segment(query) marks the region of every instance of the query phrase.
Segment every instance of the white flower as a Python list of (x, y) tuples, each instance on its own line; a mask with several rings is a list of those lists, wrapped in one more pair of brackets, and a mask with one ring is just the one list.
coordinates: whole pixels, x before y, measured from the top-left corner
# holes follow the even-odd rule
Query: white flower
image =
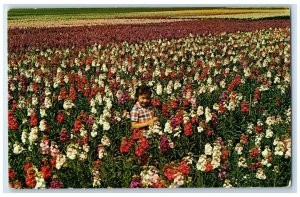
[(30, 145), (32, 145), (34, 141), (35, 142), (37, 140), (38, 136), (38, 127), (37, 126), (32, 128), (31, 127), (31, 132), (29, 134), (29, 138), (28, 138)]
[(46, 108), (47, 109), (51, 107), (52, 107), (52, 103), (50, 98), (48, 97), (46, 97), (44, 101), (44, 104)]
[(283, 156), (283, 155), (285, 151), (285, 146), (283, 142), (278, 140), (277, 138), (277, 140), (279, 141), (275, 142), (276, 138), (273, 143), (275, 145), (276, 145), (274, 154), (276, 155)]
[(262, 168), (259, 168), (257, 169), (256, 178), (263, 180), (265, 180), (267, 178)]
[(206, 155), (204, 154), (202, 154), (199, 158), (199, 159), (196, 166), (197, 170), (205, 171), (206, 167), (206, 161), (207, 163), (206, 159)]
[(197, 131), (200, 133), (205, 130), (199, 125), (197, 128)]
[(41, 173), (36, 170), (36, 174), (35, 178), (36, 182), (35, 189), (41, 189), (46, 188), (46, 183)]
[(40, 115), (42, 118), (47, 116), (46, 110), (44, 108), (40, 108)]
[(98, 129), (98, 125), (95, 121), (92, 126), (92, 130), (95, 131)]
[(91, 108), (91, 113), (96, 114), (97, 113), (97, 109), (94, 107)]
[(179, 174), (175, 177), (174, 182), (174, 184), (178, 187), (184, 184), (184, 177), (180, 174)]
[(280, 83), (280, 79), (277, 74), (274, 79), (274, 84)]
[(72, 102), (71, 100), (65, 100), (63, 106), (64, 109), (67, 110), (73, 108), (71, 107), (75, 107), (75, 106)]
[(87, 154), (85, 153), (80, 153), (79, 155), (79, 159), (82, 161), (86, 160), (87, 158)]
[(110, 99), (106, 99), (106, 105), (108, 112), (112, 107), (112, 101)]
[(28, 136), (27, 129), (23, 129), (22, 133), (21, 138), (22, 143), (25, 144)]
[(221, 88), (225, 89), (224, 88), (226, 87), (226, 83), (223, 79), (220, 83)]
[(167, 133), (172, 133), (172, 128), (169, 120), (165, 123), (164, 132)]
[(84, 144), (82, 148), (86, 153), (89, 152), (90, 148), (91, 147), (87, 144)]
[(100, 177), (100, 173), (97, 169), (96, 172), (94, 169), (92, 175), (93, 173), (93, 187), (97, 187), (101, 185), (100, 183), (101, 179)]
[(242, 167), (247, 168), (246, 159), (244, 157), (240, 157), (238, 163), (238, 167)]
[(181, 87), (181, 84), (177, 79), (174, 84), (174, 90), (176, 90)]
[(205, 111), (206, 123), (208, 123), (211, 119), (212, 117), (210, 109), (207, 107), (206, 106)]
[(230, 182), (230, 180), (226, 179), (225, 180), (223, 186), (225, 188), (232, 188), (233, 187)]
[(18, 143), (15, 143), (13, 146), (13, 152), (14, 154), (18, 154), (23, 153), (21, 152), (25, 149)]
[(203, 115), (204, 111), (203, 113), (203, 106), (198, 106), (197, 111), (197, 115), (199, 116)]
[(249, 123), (247, 127), (247, 133), (252, 134), (254, 127), (255, 126), (251, 123)]
[(289, 138), (285, 140), (286, 145), (286, 149), (285, 158), (291, 157), (291, 139)]
[(74, 144), (69, 144), (67, 148), (67, 153), (66, 153), (68, 158), (72, 160), (74, 160), (76, 157), (78, 153), (78, 152)]
[(235, 147), (235, 151), (236, 151), (238, 155), (241, 155), (243, 150), (243, 148), (242, 144), (238, 143), (237, 143)]
[(39, 124), (39, 128), (41, 131), (45, 131), (47, 128), (47, 123), (44, 119), (42, 120), (41, 120)]
[(205, 145), (205, 155), (212, 155), (212, 146), (208, 143), (206, 144)]
[(156, 94), (158, 95), (162, 95), (162, 86), (159, 82), (156, 87)]
[(244, 75), (246, 78), (250, 76), (251, 74), (250, 68), (248, 67), (244, 69)]
[(66, 162), (66, 156), (62, 154), (59, 154), (56, 159), (56, 166), (55, 164), (56, 169), (59, 169), (57, 170), (61, 169), (61, 168)]
[(269, 146), (266, 146), (264, 150), (263, 152), (262, 150), (262, 155), (264, 158), (268, 158), (271, 154), (271, 150), (270, 150)]
[(273, 137), (273, 132), (269, 127), (266, 131), (266, 135), (265, 136), (266, 138), (270, 138)]
[(105, 135), (104, 135), (101, 140), (101, 143), (105, 146), (110, 146), (110, 139)]
[(103, 124), (103, 129), (104, 131), (108, 131), (110, 128), (110, 124), (108, 122), (104, 121)]
[(91, 132), (91, 135), (94, 139), (97, 135), (97, 132), (98, 131), (94, 130)]
[(268, 126), (270, 126), (276, 123), (276, 118), (273, 116), (269, 117), (267, 117), (266, 121), (265, 121)]
[(33, 94), (32, 101), (32, 105), (34, 106), (38, 104), (38, 99), (35, 94), (34, 96)]
[(87, 135), (87, 131), (84, 127), (84, 125), (82, 125), (80, 131), (80, 136), (82, 137)]

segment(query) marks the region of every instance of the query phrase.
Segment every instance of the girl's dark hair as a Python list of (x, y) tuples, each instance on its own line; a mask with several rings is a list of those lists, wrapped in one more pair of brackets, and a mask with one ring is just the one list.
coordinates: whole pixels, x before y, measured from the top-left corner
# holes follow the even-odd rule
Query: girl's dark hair
[(137, 98), (141, 95), (145, 94), (151, 96), (152, 92), (150, 88), (149, 87), (145, 85), (140, 85), (142, 86), (137, 87), (135, 95), (136, 99)]

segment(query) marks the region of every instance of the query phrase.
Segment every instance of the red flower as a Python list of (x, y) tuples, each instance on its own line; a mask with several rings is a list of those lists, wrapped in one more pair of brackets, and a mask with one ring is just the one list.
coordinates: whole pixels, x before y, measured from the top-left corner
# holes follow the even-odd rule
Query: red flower
[(19, 181), (15, 181), (13, 184), (13, 188), (18, 189), (22, 189), (22, 183)]
[(122, 138), (122, 140), (120, 148), (120, 153), (127, 153), (129, 152), (131, 147), (133, 144), (134, 143), (132, 139), (128, 138), (130, 139)]
[(27, 162), (29, 163), (26, 163), (24, 167), (24, 171), (27, 172), (32, 166), (33, 168), (33, 163), (31, 162)]
[(151, 102), (152, 106), (157, 107), (161, 105), (160, 101), (156, 99), (152, 99)]
[(45, 180), (50, 177), (51, 177), (50, 169), (50, 165), (46, 165), (46, 166), (41, 167), (41, 171), (42, 175)]
[(146, 149), (149, 147), (149, 143), (147, 139), (145, 139), (147, 138), (143, 136), (139, 139), (138, 144), (138, 145), (135, 150), (135, 156), (136, 154), (139, 158), (140, 157), (144, 154)]
[(137, 147), (135, 150), (135, 155), (139, 157), (140, 157), (145, 153), (145, 149), (141, 148), (142, 147)]
[(56, 165), (56, 160), (57, 158), (56, 157), (52, 157), (50, 161), (51, 165), (51, 169), (54, 169)]
[(213, 134), (213, 130), (209, 129), (207, 131), (207, 135), (210, 136), (214, 135)]
[(77, 94), (75, 89), (72, 85), (70, 88), (70, 92), (69, 99), (73, 101), (76, 100), (77, 96)]
[(213, 165), (212, 167), (211, 161), (208, 161), (205, 166), (205, 172), (211, 172), (213, 169)]
[(149, 147), (149, 143), (147, 139), (145, 139), (147, 138), (143, 136), (138, 142), (139, 146), (143, 148), (143, 149), (147, 149)]
[(166, 117), (168, 117), (170, 112), (168, 104), (167, 105), (166, 103), (162, 105), (162, 114)]
[(260, 90), (258, 88), (255, 90), (254, 97), (255, 100), (259, 100), (260, 98)]
[(159, 181), (155, 183), (154, 182), (152, 186), (155, 188), (164, 188), (165, 184), (165, 181), (163, 180), (161, 180)]
[(189, 136), (192, 135), (193, 131), (192, 130), (192, 124), (190, 121), (186, 123), (184, 129), (184, 134), (185, 136)]
[(253, 158), (257, 157), (260, 153), (260, 150), (256, 148), (252, 148), (249, 152), (250, 153), (250, 157)]
[(15, 177), (15, 173), (13, 169), (11, 168), (9, 168), (9, 179), (13, 179)]
[(167, 178), (168, 180), (172, 180), (175, 179), (175, 175), (177, 172), (174, 167), (167, 165), (165, 165), (162, 170), (164, 174)]
[(192, 123), (194, 124), (198, 122), (198, 118), (194, 117), (192, 117), (191, 120)]
[(245, 145), (248, 143), (248, 136), (243, 134), (242, 134), (240, 138), (240, 142)]
[(143, 131), (140, 129), (132, 129), (133, 135), (133, 140), (137, 140), (142, 138), (143, 136)]
[(229, 153), (228, 149), (224, 149), (222, 152), (221, 157), (222, 162), (225, 163), (225, 162), (228, 158), (229, 157)]
[(56, 118), (58, 123), (62, 124), (61, 123), (64, 121), (64, 113), (60, 112), (61, 113), (58, 113)]
[(80, 131), (82, 123), (82, 122), (80, 119), (76, 119), (74, 123), (74, 130), (75, 132)]
[(35, 171), (33, 170), (29, 170), (26, 175), (25, 182), (28, 187), (33, 188), (34, 188), (36, 184), (35, 175)]
[(249, 112), (249, 106), (247, 102), (245, 101), (242, 102), (241, 111), (244, 112)]
[(60, 92), (59, 97), (59, 99), (63, 100), (67, 98), (67, 92), (65, 88), (63, 87)]
[(189, 100), (187, 99), (186, 98), (183, 102), (183, 106), (185, 106), (185, 107), (189, 105)]
[(33, 127), (38, 125), (38, 118), (36, 114), (35, 113), (31, 115), (30, 120), (30, 126)]
[(173, 101), (170, 101), (170, 105), (172, 109), (177, 109), (178, 107), (178, 106), (177, 102)]
[(8, 121), (9, 129), (13, 130), (17, 130), (18, 128), (18, 123), (15, 117), (13, 112), (10, 111), (8, 115)]
[(219, 111), (220, 113), (224, 113), (226, 110), (226, 106), (225, 108), (224, 102), (220, 102), (219, 105)]
[(261, 133), (263, 130), (260, 126), (256, 126), (255, 129), (256, 134), (257, 133)]
[(185, 161), (183, 161), (179, 163), (178, 169), (182, 174), (184, 176), (188, 174), (190, 169), (187, 162)]

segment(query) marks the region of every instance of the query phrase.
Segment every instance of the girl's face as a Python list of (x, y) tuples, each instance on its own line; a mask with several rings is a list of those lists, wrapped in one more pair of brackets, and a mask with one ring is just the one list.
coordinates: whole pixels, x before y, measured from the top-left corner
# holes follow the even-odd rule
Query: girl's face
[(149, 105), (150, 101), (150, 95), (146, 94), (142, 94), (138, 96), (138, 101), (142, 107), (147, 107)]

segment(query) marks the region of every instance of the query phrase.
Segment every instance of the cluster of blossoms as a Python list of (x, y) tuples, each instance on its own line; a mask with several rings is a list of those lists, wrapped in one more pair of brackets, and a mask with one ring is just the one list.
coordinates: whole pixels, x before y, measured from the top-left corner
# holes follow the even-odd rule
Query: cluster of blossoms
[(229, 156), (229, 152), (227, 147), (225, 146), (224, 145), (224, 141), (223, 143), (222, 139), (217, 139), (213, 144), (213, 146), (212, 147), (210, 143), (205, 144), (205, 153), (200, 155), (198, 162), (196, 166), (198, 170), (205, 172), (210, 172), (220, 167), (221, 166), (221, 162), (224, 163), (226, 162)]
[(175, 187), (179, 187), (185, 184), (185, 177), (189, 174), (190, 170), (190, 168), (187, 161), (184, 160), (177, 164), (176, 164), (172, 162), (172, 163), (164, 165), (164, 166), (162, 170), (164, 174), (168, 181), (172, 181), (169, 187), (173, 188)]

